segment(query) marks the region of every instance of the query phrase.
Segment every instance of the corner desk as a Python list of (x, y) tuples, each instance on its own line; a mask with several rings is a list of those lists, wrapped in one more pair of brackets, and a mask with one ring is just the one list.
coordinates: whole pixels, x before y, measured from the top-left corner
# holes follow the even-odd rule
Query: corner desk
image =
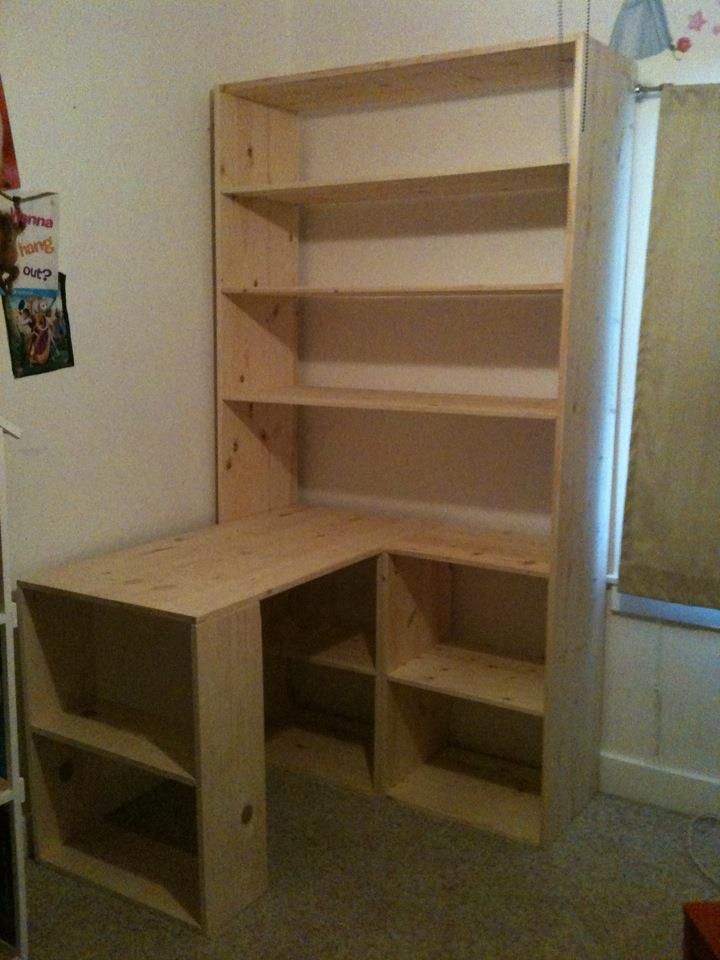
[[(547, 540), (504, 533), (472, 535), (434, 524), (313, 507), (293, 507), (60, 566), (18, 583), (33, 840), (36, 858), (180, 919), (212, 935), (267, 888), (265, 758), (323, 775), (526, 840), (538, 842), (541, 812), (538, 771), (485, 757), (475, 765), (454, 755), (435, 765), (425, 761), (442, 749), (447, 701), (458, 698), (541, 718), (543, 710), (543, 665), (448, 645), (449, 599), (446, 572), (454, 564), (545, 586), (549, 573)], [(285, 716), (265, 737), (265, 706), (284, 699), (263, 660), (263, 641), (266, 659), (280, 653), (350, 675), (371, 687), (375, 721), (358, 734), (351, 722), (338, 733)], [(352, 629), (344, 627), (342, 612), (356, 602), (363, 610)]]

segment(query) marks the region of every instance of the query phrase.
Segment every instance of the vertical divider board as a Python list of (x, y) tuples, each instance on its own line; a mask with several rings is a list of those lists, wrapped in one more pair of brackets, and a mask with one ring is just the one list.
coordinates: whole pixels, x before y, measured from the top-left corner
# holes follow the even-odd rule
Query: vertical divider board
[(447, 718), (436, 703), (437, 709), (429, 709), (430, 698), (421, 699), (415, 691), (408, 691), (391, 684), (387, 676), (393, 668), (447, 640), (450, 627), (451, 595), (450, 571), (447, 564), (383, 554), (378, 561), (378, 604), (377, 627), (378, 670), (376, 694), (376, 722), (375, 771), (376, 789), (385, 792), (438, 749), (445, 739)]
[(543, 777), (543, 837), (546, 843), (557, 837), (597, 790), (597, 760), (599, 752), (602, 662), (614, 421), (628, 216), (635, 73), (633, 64), (597, 42), (580, 37), (577, 44), (570, 145), (570, 172), (560, 364), (560, 416), (557, 424), (548, 617), (548, 642)]
[(264, 730), (261, 622), (259, 601), (240, 609), (211, 618), (194, 626), (194, 704), (198, 774), (197, 805), (203, 927), (210, 936), (216, 933), (267, 888)]
[(295, 382), (297, 361), (297, 303), (292, 300), (263, 300), (253, 305), (246, 299), (231, 298), (222, 292), (223, 287), (294, 286), (298, 280), (298, 246), (299, 212), (297, 207), (260, 200), (241, 201), (222, 194), (223, 184), (230, 181), (248, 184), (296, 180), (299, 167), (299, 126), (295, 114), (243, 100), (220, 88), (214, 92), (213, 105), (216, 262), (216, 382), (218, 413), (217, 456), (218, 520), (222, 522), (294, 503), (297, 483), (295, 458), (297, 414), (293, 408), (242, 403), (230, 405), (222, 400), (234, 388), (257, 386), (290, 386)]

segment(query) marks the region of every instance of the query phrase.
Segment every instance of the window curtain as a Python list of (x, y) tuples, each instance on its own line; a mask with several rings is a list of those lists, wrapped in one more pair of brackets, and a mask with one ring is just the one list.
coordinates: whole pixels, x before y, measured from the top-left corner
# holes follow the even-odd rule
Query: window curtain
[(619, 582), (621, 592), (689, 605), (720, 608), (720, 85), (667, 87), (662, 93), (634, 410)]

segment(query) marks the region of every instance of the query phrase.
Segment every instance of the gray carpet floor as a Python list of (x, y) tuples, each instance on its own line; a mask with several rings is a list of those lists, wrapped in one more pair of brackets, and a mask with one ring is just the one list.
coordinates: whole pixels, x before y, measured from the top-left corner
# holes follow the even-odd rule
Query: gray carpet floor
[(30, 862), (28, 878), (32, 960), (267, 960), (446, 960), (561, 960), (670, 960), (681, 957), (682, 901), (719, 897), (689, 860), (685, 850), (687, 817), (599, 795), (570, 829), (566, 837), (547, 851), (483, 834), (463, 825), (431, 819), (383, 798), (368, 798), (296, 775), (273, 772), (269, 782), (270, 891), (245, 911), (223, 935), (212, 943), (176, 923), (46, 867)]

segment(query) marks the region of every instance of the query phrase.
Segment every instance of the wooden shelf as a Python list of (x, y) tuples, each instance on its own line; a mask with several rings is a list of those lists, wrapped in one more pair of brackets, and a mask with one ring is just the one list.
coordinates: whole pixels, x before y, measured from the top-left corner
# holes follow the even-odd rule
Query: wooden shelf
[(542, 716), (544, 711), (544, 669), (542, 665), (492, 655), (447, 644), (442, 644), (391, 671), (388, 676), (392, 681), (415, 687), (536, 716)]
[(294, 386), (269, 389), (249, 389), (224, 396), (226, 402), (269, 404), (408, 412), (428, 414), (462, 415), (498, 418), (554, 420), (558, 414), (557, 400), (544, 399), (413, 392), (409, 391), (375, 390), (323, 387)]
[(221, 194), (243, 200), (263, 199), (278, 202), (305, 205), (363, 202), (384, 202), (437, 199), (496, 193), (547, 192), (562, 193), (567, 188), (568, 163), (522, 166), (478, 171), (460, 172), (427, 176), (405, 176), (380, 179), (367, 179), (348, 181), (311, 181), (262, 185), (228, 184), (221, 188)]
[(7, 779), (3, 778), (0, 778), (0, 806), (3, 806), (11, 802), (14, 798), (14, 794)]
[(233, 298), (264, 298), (315, 300), (332, 299), (448, 299), (553, 297), (562, 296), (563, 286), (559, 283), (538, 284), (437, 286), (324, 288), (296, 286), (251, 287), (223, 286), (222, 293)]
[(266, 738), (266, 760), (271, 765), (330, 781), (370, 794), (373, 788), (370, 732), (359, 724), (333, 717), (324, 717), (298, 712), (291, 724), (277, 729), (271, 729)]
[(118, 704), (98, 700), (90, 717), (71, 713), (56, 713), (31, 722), (30, 728), (33, 733), (58, 742), (80, 747), (101, 755), (120, 760), (190, 786), (195, 784), (192, 735), (190, 729), (182, 730), (165, 719)]
[(162, 912), (194, 927), (199, 927), (199, 906), (195, 906), (198, 864), (196, 856), (153, 840), (145, 835), (105, 824), (67, 843), (50, 846), (42, 850), (42, 861), (64, 871), (89, 881), (133, 901)]
[(18, 950), (5, 942), (0, 941), (0, 960), (14, 960), (20, 956)]
[(413, 770), (408, 776), (388, 790), (388, 795), (409, 805), (437, 816), (459, 820), (478, 828), (535, 844), (540, 843), (541, 807), (539, 771), (501, 760), (473, 755), (465, 751), (449, 748)]
[(267, 640), (268, 652), (295, 660), (370, 676), (376, 675), (371, 651), (374, 647), (374, 640), (361, 630), (351, 630), (336, 623), (300, 624), (288, 619), (275, 627)]
[(389, 106), (485, 95), (506, 91), (557, 86), (560, 75), (570, 77), (576, 44), (574, 38), (564, 42), (548, 41), (467, 50), (295, 75), (283, 76), (223, 85), (222, 91), (255, 103), (295, 112), (322, 112), (360, 107)]

